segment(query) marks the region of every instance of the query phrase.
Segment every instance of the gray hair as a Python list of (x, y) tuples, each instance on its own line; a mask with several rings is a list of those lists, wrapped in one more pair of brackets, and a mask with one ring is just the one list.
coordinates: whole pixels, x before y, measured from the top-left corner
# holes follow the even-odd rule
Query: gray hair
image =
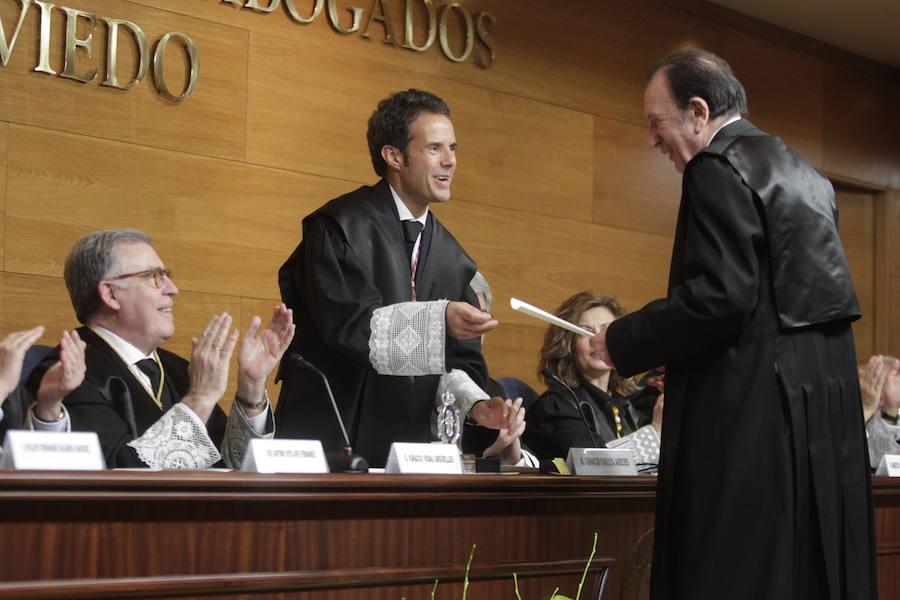
[(102, 306), (102, 301), (98, 292), (99, 283), (111, 276), (114, 269), (119, 268), (117, 246), (124, 243), (140, 243), (151, 244), (151, 237), (135, 229), (107, 229), (93, 232), (83, 237), (76, 242), (66, 260), (64, 271), (64, 276), (72, 304), (79, 322), (86, 325)]
[(470, 286), (475, 293), (483, 295), (485, 304), (484, 310), (489, 312), (492, 304), (492, 295), (490, 286), (486, 279), (480, 271), (477, 271), (470, 282)]
[(657, 72), (664, 71), (669, 90), (677, 106), (682, 111), (687, 110), (691, 98), (696, 97), (702, 98), (709, 107), (711, 120), (723, 115), (738, 114), (745, 117), (748, 112), (746, 93), (742, 85), (734, 75), (729, 64), (722, 58), (711, 52), (699, 49), (686, 49), (671, 54), (660, 61), (645, 75), (645, 86)]

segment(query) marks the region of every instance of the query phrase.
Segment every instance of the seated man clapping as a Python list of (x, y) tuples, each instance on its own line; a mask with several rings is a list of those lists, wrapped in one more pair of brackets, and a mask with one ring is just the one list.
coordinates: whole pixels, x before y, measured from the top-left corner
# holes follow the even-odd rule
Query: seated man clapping
[[(65, 279), (78, 320), (85, 325), (76, 331), (86, 344), (86, 380), (40, 421), (40, 426), (97, 432), (108, 467), (207, 468), (219, 463), (239, 467), (247, 441), (252, 437), (272, 437), (275, 428), (265, 387), (266, 379), (286, 349), (294, 333), (291, 312), (282, 305), (277, 306), (267, 327), (260, 330), (261, 320), (254, 316), (238, 350), (238, 390), (228, 419), (217, 405), (227, 386), (229, 360), (237, 342), (237, 331), (231, 331), (232, 318), (225, 313), (213, 317), (193, 344), (191, 362), (159, 347), (174, 334), (173, 306), (178, 290), (146, 234), (128, 228), (94, 232), (77, 241), (66, 262)], [(28, 388), (34, 394), (42, 376), (58, 357), (58, 347), (36, 368), (29, 379)]]

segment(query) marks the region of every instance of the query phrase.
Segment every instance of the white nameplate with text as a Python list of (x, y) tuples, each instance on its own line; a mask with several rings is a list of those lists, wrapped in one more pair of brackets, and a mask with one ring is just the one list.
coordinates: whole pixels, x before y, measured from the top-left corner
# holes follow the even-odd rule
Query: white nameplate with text
[(876, 471), (875, 475), (879, 476), (900, 477), (900, 455), (896, 454), (888, 454), (883, 456)]
[(633, 452), (629, 449), (587, 448), (570, 448), (567, 460), (567, 464), (571, 472), (576, 475), (590, 475), (619, 476), (638, 475)]
[(416, 474), (463, 474), (463, 469), (458, 447), (452, 444), (413, 443), (394, 442), (391, 447), (385, 471), (387, 473)]
[(256, 439), (250, 440), (240, 471), (262, 473), (330, 473), (322, 445), (320, 440), (273, 439)]
[(7, 433), (3, 448), (3, 456), (0, 467), (7, 469), (59, 470), (105, 470), (105, 463), (96, 432), (52, 432), (17, 430), (12, 430)]

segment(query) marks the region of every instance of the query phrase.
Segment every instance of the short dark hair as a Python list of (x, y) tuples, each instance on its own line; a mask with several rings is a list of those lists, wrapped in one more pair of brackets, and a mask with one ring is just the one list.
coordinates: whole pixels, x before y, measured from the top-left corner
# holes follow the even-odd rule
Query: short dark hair
[(393, 146), (401, 150), (405, 158), (407, 145), (411, 139), (409, 128), (413, 121), (422, 113), (440, 114), (449, 117), (449, 109), (442, 99), (430, 93), (416, 89), (409, 89), (402, 92), (398, 92), (380, 101), (368, 122), (367, 139), (372, 162), (376, 174), (383, 177), (387, 170), (387, 165), (381, 155), (382, 148), (386, 145)]
[(132, 229), (111, 229), (96, 231), (84, 236), (76, 242), (67, 258), (64, 269), (64, 277), (77, 318), (81, 324), (88, 324), (90, 320), (99, 310), (102, 304), (98, 289), (99, 283), (112, 276), (114, 271), (119, 269), (117, 246), (126, 243), (140, 243), (151, 244), (152, 239), (142, 232)]
[(669, 89), (676, 104), (682, 112), (687, 109), (691, 98), (696, 97), (702, 98), (710, 108), (710, 118), (736, 113), (745, 116), (748, 112), (746, 94), (742, 85), (734, 75), (727, 61), (712, 52), (699, 49), (686, 49), (668, 55), (647, 72), (644, 80), (645, 86), (657, 72), (664, 71)]

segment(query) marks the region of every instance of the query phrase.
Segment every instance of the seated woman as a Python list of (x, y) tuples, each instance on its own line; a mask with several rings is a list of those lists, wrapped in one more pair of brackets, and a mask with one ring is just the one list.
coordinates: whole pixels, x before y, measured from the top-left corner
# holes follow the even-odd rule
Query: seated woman
[[(541, 458), (566, 457), (570, 447), (628, 447), (634, 449), (637, 463), (658, 463), (659, 440), (662, 418), (662, 394), (652, 410), (652, 419), (635, 409), (630, 399), (654, 390), (642, 390), (632, 379), (622, 379), (591, 351), (588, 338), (550, 325), (541, 350), (538, 372), (549, 388), (530, 408), (524, 440), (530, 449)], [(555, 312), (556, 316), (589, 330), (596, 331), (626, 313), (614, 298), (592, 291), (583, 291), (564, 301)], [(661, 388), (661, 377), (651, 381)]]

